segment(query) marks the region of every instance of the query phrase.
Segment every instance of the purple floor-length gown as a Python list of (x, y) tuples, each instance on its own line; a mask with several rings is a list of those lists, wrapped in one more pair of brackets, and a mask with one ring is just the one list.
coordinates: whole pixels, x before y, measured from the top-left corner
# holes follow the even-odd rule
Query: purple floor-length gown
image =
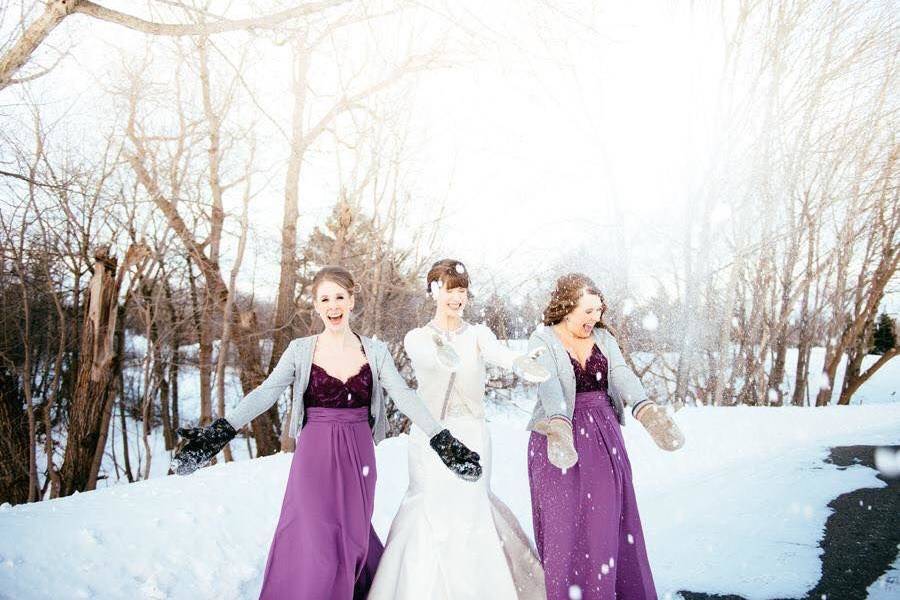
[(365, 599), (384, 547), (371, 526), (377, 472), (373, 439), (368, 417), (373, 381), (371, 368), (367, 365), (344, 383), (313, 364), (309, 384), (303, 398), (307, 417), (292, 461), (281, 512), (270, 549), (260, 596), (261, 600), (336, 600)]
[(530, 437), (528, 464), (536, 545), (544, 568), (548, 600), (564, 600), (574, 596), (586, 600), (640, 600), (657, 598), (649, 563), (632, 482), (632, 472), (619, 425), (607, 391), (608, 360), (595, 345), (584, 369), (572, 358), (576, 379), (576, 395), (573, 423), (574, 442), (579, 458), (575, 466), (564, 473), (548, 461), (546, 436), (533, 432)]

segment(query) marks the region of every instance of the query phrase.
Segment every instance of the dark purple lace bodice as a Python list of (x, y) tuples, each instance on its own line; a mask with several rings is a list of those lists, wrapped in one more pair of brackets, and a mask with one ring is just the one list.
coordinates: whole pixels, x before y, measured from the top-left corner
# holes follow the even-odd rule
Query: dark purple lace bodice
[(608, 360), (602, 353), (595, 344), (586, 362), (585, 368), (582, 368), (577, 359), (570, 355), (570, 360), (572, 363), (575, 375), (576, 385), (576, 393), (595, 391), (608, 391)]
[(327, 373), (325, 369), (313, 363), (311, 369), (309, 381), (303, 397), (305, 407), (342, 408), (362, 408), (370, 406), (373, 380), (370, 364), (366, 363), (359, 372), (352, 376), (345, 382)]

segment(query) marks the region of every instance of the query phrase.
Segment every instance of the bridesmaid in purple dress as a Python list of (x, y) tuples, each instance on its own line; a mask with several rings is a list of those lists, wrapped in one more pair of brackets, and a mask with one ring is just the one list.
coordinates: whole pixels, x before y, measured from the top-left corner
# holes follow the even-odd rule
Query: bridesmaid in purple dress
[[(550, 600), (569, 598), (572, 585), (580, 588), (582, 599), (620, 598), (625, 600), (652, 599), (657, 598), (645, 546), (644, 537), (632, 482), (632, 472), (621, 431), (608, 395), (608, 361), (595, 344), (584, 367), (573, 357), (569, 357), (575, 374), (576, 388), (575, 412), (573, 418), (574, 440), (580, 461), (565, 472), (552, 466), (548, 459), (543, 435), (532, 433), (529, 445), (529, 470), (536, 485), (532, 485), (535, 537), (545, 570)], [(559, 511), (575, 513), (563, 518)]]
[(548, 600), (563, 600), (576, 597), (582, 600), (653, 600), (657, 599), (632, 480), (632, 470), (622, 435), (626, 404), (661, 448), (672, 451), (683, 445), (684, 437), (662, 408), (647, 396), (640, 382), (625, 362), (613, 335), (601, 319), (606, 305), (591, 279), (577, 273), (561, 277), (544, 314), (544, 326), (533, 332), (530, 345), (548, 348), (539, 360), (553, 376), (539, 387), (528, 450), (528, 464), (535, 540), (544, 569)]
[[(313, 363), (307, 388), (303, 396), (307, 420), (292, 463), (279, 520), (269, 552), (260, 599), (314, 598), (324, 590), (331, 589), (335, 598), (365, 599), (384, 547), (371, 525), (377, 471), (369, 419), (369, 406), (373, 384), (371, 368), (367, 363), (345, 381), (331, 375), (322, 367)], [(337, 549), (338, 565), (328, 564), (332, 557), (322, 547), (333, 544)], [(305, 576), (298, 576), (298, 568), (304, 559), (311, 567)], [(331, 487), (336, 493), (322, 494), (323, 487)]]

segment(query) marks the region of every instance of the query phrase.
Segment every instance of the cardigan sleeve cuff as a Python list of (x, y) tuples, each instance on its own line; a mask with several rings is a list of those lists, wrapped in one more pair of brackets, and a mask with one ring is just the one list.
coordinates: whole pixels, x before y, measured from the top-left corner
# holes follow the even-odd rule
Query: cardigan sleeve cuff
[(632, 410), (631, 411), (633, 416), (636, 416), (641, 409), (649, 404), (654, 403), (654, 401), (650, 399), (645, 399), (632, 406)]

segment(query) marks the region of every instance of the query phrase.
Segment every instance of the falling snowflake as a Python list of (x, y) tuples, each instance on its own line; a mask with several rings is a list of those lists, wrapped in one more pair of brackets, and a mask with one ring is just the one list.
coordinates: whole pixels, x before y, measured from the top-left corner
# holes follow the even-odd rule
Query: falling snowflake
[(615, 562), (614, 557), (610, 557), (609, 562), (609, 564), (610, 568), (614, 568), (615, 564)]
[(601, 567), (601, 572), (603, 575), (607, 575), (609, 572), (609, 566), (606, 564), (602, 564)]
[(571, 585), (569, 588), (569, 600), (582, 600), (582, 591), (579, 585)]
[(615, 455), (617, 454), (617, 449), (618, 448), (614, 447), (612, 449), (612, 454)]
[(430, 289), (432, 294), (435, 295), (441, 290), (443, 286), (442, 282), (438, 280), (439, 281), (432, 281), (430, 285)]
[(886, 447), (880, 447), (875, 450), (874, 457), (876, 468), (884, 475), (889, 478), (900, 476), (900, 449), (896, 450)]
[(659, 321), (656, 315), (651, 310), (642, 320), (642, 327), (646, 330), (651, 331), (655, 331), (659, 325)]
[(603, 376), (602, 373), (603, 372), (598, 372), (595, 377), (597, 381), (601, 381)]
[(634, 539), (633, 535), (629, 533), (627, 536), (627, 540), (628, 544), (634, 544)]
[(369, 467), (368, 465), (364, 465), (362, 468), (362, 475), (365, 477), (367, 477), (369, 473)]

